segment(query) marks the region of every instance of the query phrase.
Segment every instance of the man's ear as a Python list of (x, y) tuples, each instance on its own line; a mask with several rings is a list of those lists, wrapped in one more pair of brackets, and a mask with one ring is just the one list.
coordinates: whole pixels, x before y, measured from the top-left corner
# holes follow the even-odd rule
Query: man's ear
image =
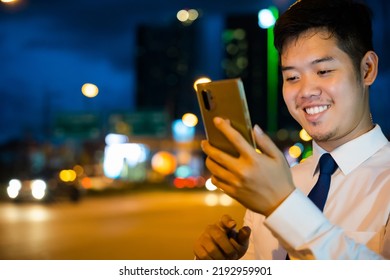
[(364, 83), (367, 87), (373, 84), (377, 76), (378, 72), (378, 64), (379, 60), (377, 54), (373, 51), (368, 51), (363, 58), (361, 64), (362, 74)]

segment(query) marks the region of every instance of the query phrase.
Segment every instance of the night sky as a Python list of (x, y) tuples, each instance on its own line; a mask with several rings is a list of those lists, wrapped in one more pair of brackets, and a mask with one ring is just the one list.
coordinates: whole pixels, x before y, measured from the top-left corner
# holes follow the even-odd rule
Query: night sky
[[(62, 111), (119, 110), (135, 111), (134, 98), (136, 87), (135, 62), (136, 42), (135, 34), (138, 24), (155, 22), (156, 25), (175, 20), (177, 11), (186, 8), (201, 9), (203, 17), (226, 13), (255, 11), (273, 4), (284, 10), (292, 1), (285, 0), (274, 1), (250, 0), (245, 1), (221, 0), (175, 1), (145, 0), (141, 1), (129, 0), (21, 0), (21, 5), (10, 7), (0, 1), (0, 110), (1, 114), (0, 125), (0, 144), (11, 139), (22, 136), (26, 131), (36, 133), (43, 130), (48, 120), (56, 112)], [(389, 4), (385, 1), (369, 1), (379, 12), (374, 25), (376, 36), (377, 51), (381, 58), (381, 73), (375, 86), (375, 98), (373, 98), (374, 116), (388, 135), (390, 134), (390, 124), (387, 120), (387, 112), (390, 107), (389, 89), (389, 55), (385, 54), (386, 47), (390, 33), (385, 20), (389, 19)], [(93, 99), (89, 99), (81, 94), (81, 86), (87, 82), (96, 84), (99, 88), (99, 95)]]

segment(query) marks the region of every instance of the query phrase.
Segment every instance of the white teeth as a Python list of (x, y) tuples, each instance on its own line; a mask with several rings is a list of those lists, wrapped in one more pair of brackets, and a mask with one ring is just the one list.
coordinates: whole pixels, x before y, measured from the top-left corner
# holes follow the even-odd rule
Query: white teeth
[(305, 110), (307, 114), (312, 115), (320, 113), (328, 109), (330, 107), (326, 106), (318, 106), (314, 107), (306, 108)]

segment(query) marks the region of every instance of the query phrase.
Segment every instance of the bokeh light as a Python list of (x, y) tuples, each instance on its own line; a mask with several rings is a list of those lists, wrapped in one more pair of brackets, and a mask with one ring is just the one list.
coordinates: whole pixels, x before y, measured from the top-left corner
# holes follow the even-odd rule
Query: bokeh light
[(92, 187), (92, 182), (91, 178), (87, 177), (86, 177), (82, 179), (81, 182), (82, 187), (86, 189), (91, 189)]
[(67, 169), (69, 170), (61, 170), (59, 174), (59, 177), (61, 181), (66, 182), (72, 182), (76, 180), (77, 176), (77, 174), (75, 170)]
[(289, 137), (289, 133), (287, 129), (279, 129), (276, 134), (277, 139), (283, 141), (287, 140)]
[(207, 178), (205, 185), (206, 189), (210, 191), (214, 191), (218, 189), (217, 188), (211, 181), (211, 178), (209, 178), (208, 180)]
[(190, 167), (187, 165), (181, 165), (183, 166), (179, 166), (176, 170), (175, 175), (178, 177), (182, 178), (186, 178), (190, 176), (191, 176), (192, 172)]
[(195, 91), (197, 90), (197, 86), (198, 84), (211, 82), (211, 79), (207, 77), (203, 77), (199, 78), (194, 82), (193, 87), (195, 90)]
[(261, 28), (266, 29), (272, 27), (275, 23), (276, 19), (275, 17), (270, 9), (263, 9), (259, 11), (258, 16), (258, 23)]
[(127, 136), (122, 134), (118, 134), (110, 133), (105, 138), (105, 143), (108, 145), (121, 144), (129, 142), (129, 140)]
[(182, 120), (180, 119), (173, 121), (172, 126), (172, 131), (174, 140), (178, 142), (186, 142), (191, 141), (194, 139), (195, 133), (195, 129), (194, 127), (190, 127), (184, 124)]
[(189, 18), (189, 14), (187, 10), (181, 10), (177, 12), (177, 19), (182, 22), (184, 22), (188, 20)]
[(205, 195), (205, 199), (204, 201), (207, 206), (212, 206), (210, 207), (218, 205), (219, 199), (217, 194), (212, 193)]
[(227, 195), (227, 194), (224, 193), (220, 195), (219, 200), (220, 205), (225, 206), (227, 207), (232, 205), (234, 201), (232, 198)]
[(293, 158), (297, 159), (302, 153), (302, 151), (300, 147), (296, 145), (289, 147), (289, 155)]
[(90, 83), (86, 83), (82, 86), (81, 90), (84, 96), (91, 98), (92, 98), (97, 96), (99, 91), (98, 87), (94, 84)]
[(299, 133), (300, 138), (304, 141), (310, 141), (312, 139), (310, 135), (309, 135), (305, 129), (302, 129)]
[(115, 179), (121, 177), (122, 173), (126, 173), (129, 168), (134, 168), (138, 165), (146, 161), (148, 152), (148, 148), (144, 144), (134, 143), (125, 143), (121, 144), (117, 144), (107, 145), (104, 150), (104, 159), (103, 166), (104, 174), (109, 178)]
[(182, 120), (183, 124), (189, 127), (193, 127), (197, 125), (198, 121), (198, 117), (194, 114), (190, 113), (187, 113), (183, 115)]
[(0, 2), (4, 4), (2, 7), (4, 7), (4, 9), (10, 9), (8, 10), (18, 11), (24, 8), (29, 4), (29, 0), (0, 0)]
[(175, 156), (169, 152), (165, 151), (161, 151), (157, 153), (152, 157), (151, 163), (153, 170), (163, 175), (169, 175), (175, 172), (177, 164)]
[(176, 15), (177, 19), (184, 24), (188, 25), (193, 23), (199, 16), (199, 12), (195, 9), (191, 9), (185, 10), (187, 9), (183, 9), (179, 11), (178, 11)]
[(76, 173), (77, 176), (82, 176), (84, 173), (84, 168), (80, 165), (75, 165), (73, 168), (73, 169)]
[(45, 196), (46, 192), (46, 184), (43, 180), (37, 179), (39, 180), (34, 180), (31, 185), (31, 193), (34, 198), (39, 200), (43, 198)]

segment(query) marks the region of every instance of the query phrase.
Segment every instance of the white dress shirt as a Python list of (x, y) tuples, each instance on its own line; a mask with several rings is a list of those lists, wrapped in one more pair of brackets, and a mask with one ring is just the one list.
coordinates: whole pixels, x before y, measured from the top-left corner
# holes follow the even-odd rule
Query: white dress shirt
[(318, 179), (318, 163), (320, 156), (326, 152), (313, 141), (313, 155), (292, 168), (293, 180), (297, 188), (268, 218), (248, 210), (244, 219), (244, 224), (250, 226), (252, 230), (249, 247), (247, 252), (243, 259), (285, 259), (287, 250), (291, 259), (373, 259), (390, 258), (390, 144), (378, 125), (369, 132), (335, 149), (331, 154), (337, 163), (339, 167), (332, 176), (330, 189), (323, 213), (311, 202), (307, 195)]

